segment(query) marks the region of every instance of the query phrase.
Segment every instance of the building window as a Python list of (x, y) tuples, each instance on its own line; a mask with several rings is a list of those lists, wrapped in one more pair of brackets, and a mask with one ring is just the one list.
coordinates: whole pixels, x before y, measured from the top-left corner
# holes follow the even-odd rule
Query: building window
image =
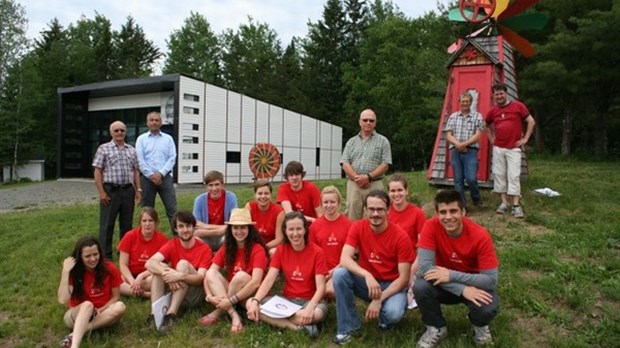
[(199, 102), (200, 98), (198, 95), (194, 95), (186, 93), (183, 95), (183, 99), (187, 101), (190, 101)]
[(197, 131), (199, 130), (199, 126), (198, 124), (188, 123), (183, 123), (183, 130), (188, 130)]
[(318, 146), (316, 149), (315, 161), (315, 165), (317, 166), (320, 166), (320, 149)]
[(183, 135), (182, 143), (189, 144), (197, 144), (199, 143), (199, 139), (198, 137), (184, 136)]
[(227, 151), (226, 156), (226, 162), (229, 163), (241, 163), (241, 153), (237, 151)]
[(194, 108), (185, 106), (183, 108), (183, 113), (188, 114), (192, 114), (197, 115), (199, 114), (199, 110), (198, 108)]
[(187, 160), (197, 160), (199, 158), (199, 154), (197, 153), (182, 153), (182, 159)]
[(181, 166), (181, 172), (184, 173), (198, 173), (198, 166), (192, 166), (186, 165), (188, 166)]

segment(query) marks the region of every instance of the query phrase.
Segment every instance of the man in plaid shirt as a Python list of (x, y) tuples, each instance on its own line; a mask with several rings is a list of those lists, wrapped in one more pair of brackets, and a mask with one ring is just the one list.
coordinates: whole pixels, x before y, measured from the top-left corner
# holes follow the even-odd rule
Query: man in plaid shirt
[(100, 235), (99, 239), (106, 258), (112, 260), (112, 250), (114, 227), (117, 216), (119, 217), (120, 239), (131, 229), (135, 201), (139, 202), (141, 198), (141, 193), (139, 165), (135, 148), (125, 142), (126, 128), (124, 122), (116, 121), (111, 124), (109, 129), (112, 140), (99, 146), (93, 160), (95, 184), (99, 194), (100, 202)]
[(464, 189), (464, 181), (466, 181), (469, 187), (472, 201), (475, 206), (480, 204), (481, 198), (477, 180), (479, 140), (484, 127), (484, 123), (481, 114), (471, 110), (471, 106), (473, 98), (469, 92), (463, 92), (459, 97), (460, 111), (455, 112), (449, 117), (444, 130), (447, 134), (447, 139), (450, 145), (450, 163), (453, 170), (454, 188), (460, 195), (464, 207), (466, 207), (466, 199)]

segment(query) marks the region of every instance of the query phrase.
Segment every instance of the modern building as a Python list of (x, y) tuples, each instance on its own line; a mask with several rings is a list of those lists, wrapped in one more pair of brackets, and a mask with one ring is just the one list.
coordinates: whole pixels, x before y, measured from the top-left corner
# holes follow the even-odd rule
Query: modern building
[(254, 177), (248, 163), (250, 151), (257, 143), (268, 143), (274, 145), (280, 153), (282, 166), (274, 177), (274, 181), (281, 181), (285, 164), (294, 159), (302, 162), (307, 173), (307, 178), (311, 180), (341, 178), (341, 169), (339, 163), (342, 147), (342, 128), (323, 121), (179, 74), (170, 74), (138, 79), (116, 80), (58, 89), (59, 102), (58, 177), (93, 177), (92, 160), (98, 145), (111, 139), (108, 130), (111, 122), (121, 119), (127, 126), (127, 142), (134, 145), (138, 135), (147, 131), (146, 116), (150, 111), (161, 111), (163, 120), (162, 130), (176, 139), (178, 157), (174, 175), (176, 183), (200, 183), (205, 173), (211, 169), (223, 172), (227, 183), (250, 183)]

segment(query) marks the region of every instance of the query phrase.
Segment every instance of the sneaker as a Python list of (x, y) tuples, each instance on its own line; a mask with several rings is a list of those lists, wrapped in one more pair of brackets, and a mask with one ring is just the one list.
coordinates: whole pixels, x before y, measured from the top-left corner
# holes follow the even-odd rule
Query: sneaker
[(509, 207), (508, 204), (502, 202), (498, 207), (496, 210), (496, 213), (500, 214), (504, 214), (504, 213), (508, 212)]
[(178, 319), (177, 320), (176, 314), (166, 314), (163, 319), (163, 321), (158, 331), (161, 333), (166, 333), (170, 331), (176, 324)]
[(337, 344), (338, 345), (344, 345), (349, 342), (352, 338), (353, 336), (350, 334), (338, 334), (333, 338), (333, 342)]
[(524, 218), (524, 213), (521, 207), (519, 206), (514, 206), (512, 209), (512, 215), (516, 218)]
[(426, 332), (422, 335), (420, 339), (417, 343), (417, 348), (431, 348), (435, 347), (439, 342), (447, 336), (447, 327), (438, 328), (431, 326), (427, 326)]
[(314, 325), (306, 325), (302, 327), (308, 332), (310, 338), (314, 339), (318, 338), (319, 334), (319, 331), (318, 326), (313, 324)]
[(472, 325), (474, 333), (474, 340), (476, 345), (493, 345), (493, 340), (488, 326), (489, 325), (480, 327), (473, 325)]
[(72, 345), (72, 334), (68, 334), (70, 335), (66, 335), (60, 342), (60, 347), (65, 348), (70, 348)]

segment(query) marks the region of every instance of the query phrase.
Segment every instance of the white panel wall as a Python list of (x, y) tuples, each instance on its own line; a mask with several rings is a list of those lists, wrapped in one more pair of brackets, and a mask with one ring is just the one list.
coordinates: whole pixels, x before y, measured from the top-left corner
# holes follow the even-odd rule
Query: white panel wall
[(331, 149), (332, 147), (332, 137), (331, 139), (332, 133), (331, 124), (330, 124), (326, 122), (320, 121), (320, 139), (319, 146), (323, 149)]
[(205, 140), (213, 142), (225, 142), (227, 133), (226, 131), (227, 101), (227, 94), (225, 89), (207, 84), (206, 87), (206, 97)]
[(332, 165), (331, 160), (332, 162), (332, 150), (328, 148), (327, 149), (321, 148), (320, 153), (320, 157), (321, 165), (319, 168), (319, 178), (322, 179), (327, 179), (331, 178)]
[(252, 182), (253, 174), (250, 169), (249, 162), (249, 154), (251, 150), (254, 145), (248, 144), (241, 144), (241, 183)]
[(256, 101), (256, 143), (269, 143), (269, 104), (265, 103), (261, 101)]
[[(179, 116), (177, 148), (177, 166), (178, 183), (192, 183), (201, 182), (204, 174), (204, 147), (205, 83), (181, 75), (179, 87)], [(187, 100), (183, 97), (187, 94), (198, 96), (198, 100)], [(199, 113), (194, 113), (195, 109)]]
[(211, 170), (216, 170), (222, 172), (226, 176), (226, 144), (219, 142), (215, 142), (205, 141), (205, 166), (203, 175), (207, 172)]
[(160, 93), (150, 93), (144, 94), (130, 95), (89, 99), (88, 106), (88, 111), (114, 110), (147, 107), (156, 107), (161, 106)]
[(318, 130), (317, 132), (318, 121), (307, 116), (302, 116), (301, 135), (302, 140), (301, 145), (304, 148), (312, 148), (314, 151), (317, 146), (317, 136)]
[(297, 113), (292, 112), (288, 110), (284, 110), (284, 121), (283, 144), (286, 147), (300, 147), (303, 143), (300, 136), (301, 134), (301, 115)]
[(227, 142), (240, 143), (241, 141), (241, 95), (232, 91), (228, 91), (228, 98), (227, 105), (228, 103), (227, 122)]
[(242, 103), (241, 109), (242, 113), (241, 124), (241, 143), (246, 144), (256, 144), (256, 100), (242, 95)]
[(303, 165), (306, 172), (306, 178), (309, 180), (313, 180), (317, 179), (316, 166), (315, 159), (316, 155), (316, 151), (314, 148), (310, 149), (305, 147), (301, 149), (301, 159), (300, 161)]
[(270, 120), (269, 125), (269, 142), (274, 145), (279, 147), (283, 145), (283, 108), (272, 105), (269, 105), (269, 116)]
[[(226, 166), (227, 168), (225, 172), (225, 182), (228, 183), (237, 183), (241, 182), (240, 179), (240, 166), (244, 164), (242, 163), (227, 163)], [(241, 204), (243, 203), (238, 203)]]

